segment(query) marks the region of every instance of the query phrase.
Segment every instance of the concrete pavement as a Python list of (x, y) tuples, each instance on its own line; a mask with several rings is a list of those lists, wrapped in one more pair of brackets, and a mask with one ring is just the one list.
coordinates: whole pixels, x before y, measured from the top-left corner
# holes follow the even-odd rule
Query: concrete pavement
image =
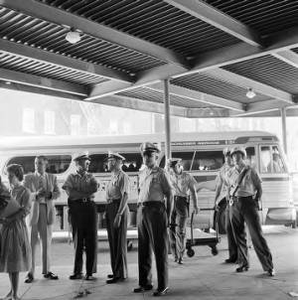
[[(298, 230), (284, 227), (265, 227), (266, 238), (272, 251), (277, 275), (272, 278), (263, 275), (262, 269), (253, 249), (250, 249), (251, 266), (248, 272), (239, 274), (235, 273), (236, 265), (228, 265), (222, 263), (227, 256), (227, 245), (225, 235), (218, 246), (219, 254), (213, 257), (208, 246), (195, 247), (196, 255), (192, 258), (186, 258), (184, 265), (180, 266), (172, 261), (169, 256), (169, 279), (170, 292), (162, 298), (174, 299), (231, 300), (270, 299), (274, 300), (293, 299), (288, 293), (292, 291), (298, 292)], [(90, 300), (97, 299), (103, 300), (108, 299), (143, 299), (152, 298), (152, 292), (147, 292), (143, 294), (132, 294), (132, 289), (138, 285), (137, 251), (135, 247), (128, 255), (129, 269), (129, 279), (124, 282), (110, 285), (105, 284), (106, 276), (110, 272), (108, 245), (105, 241), (99, 243), (97, 280), (94, 282), (72, 281), (67, 278), (72, 273), (73, 247), (64, 242), (56, 241), (53, 245), (52, 254), (53, 252), (52, 270), (59, 275), (60, 279), (56, 282), (41, 278), (40, 267), (37, 269), (36, 280), (31, 284), (22, 283), (26, 274), (21, 273), (20, 294), (23, 299), (38, 299), (42, 300), (49, 299), (74, 299), (81, 292), (88, 291), (92, 294), (82, 295)], [(0, 274), (0, 295), (4, 296), (8, 291), (9, 283), (7, 274)], [(156, 273), (154, 268), (153, 277), (156, 286)]]

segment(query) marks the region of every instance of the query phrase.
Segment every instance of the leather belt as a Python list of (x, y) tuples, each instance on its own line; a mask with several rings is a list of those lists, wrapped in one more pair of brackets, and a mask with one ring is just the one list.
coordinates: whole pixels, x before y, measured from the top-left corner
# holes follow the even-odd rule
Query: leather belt
[(252, 196), (245, 196), (239, 197), (233, 196), (235, 197), (230, 197), (229, 201), (229, 205), (231, 206), (236, 203), (240, 201), (240, 200), (244, 200), (244, 201), (248, 199), (252, 199), (254, 197)]
[(85, 197), (83, 198), (75, 200), (72, 200), (71, 203), (78, 203), (82, 204), (94, 202), (91, 198), (87, 197)]
[(188, 199), (188, 197), (180, 196), (176, 196), (175, 194), (174, 199), (177, 200), (179, 199), (187, 201)]
[(139, 206), (146, 207), (159, 207), (164, 205), (164, 202), (158, 201), (146, 201), (144, 202), (138, 203), (138, 208)]
[(118, 203), (120, 203), (121, 199), (120, 198), (118, 199), (109, 199), (107, 200), (107, 204)]

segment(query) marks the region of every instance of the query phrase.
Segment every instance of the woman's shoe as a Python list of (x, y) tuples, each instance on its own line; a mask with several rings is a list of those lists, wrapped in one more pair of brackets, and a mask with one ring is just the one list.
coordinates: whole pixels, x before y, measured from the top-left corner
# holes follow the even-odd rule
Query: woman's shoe
[(243, 265), (241, 266), (237, 268), (236, 269), (237, 274), (238, 273), (245, 272), (249, 270), (249, 267), (247, 265)]

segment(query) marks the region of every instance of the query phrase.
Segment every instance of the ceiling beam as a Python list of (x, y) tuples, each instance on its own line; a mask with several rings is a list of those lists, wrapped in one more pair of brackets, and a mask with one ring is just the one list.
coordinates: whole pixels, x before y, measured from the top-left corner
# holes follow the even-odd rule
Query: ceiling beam
[(271, 54), (278, 59), (283, 61), (288, 64), (296, 68), (298, 68), (298, 54), (290, 50), (284, 50)]
[(47, 63), (81, 72), (90, 75), (98, 76), (125, 82), (133, 82), (134, 78), (128, 74), (121, 71), (116, 70), (95, 64), (89, 63), (62, 55), (57, 54), (43, 50), (28, 46), (18, 43), (11, 42), (7, 40), (0, 39), (0, 51), (26, 58), (45, 63)]
[(173, 65), (168, 65), (167, 67), (161, 66), (150, 69), (138, 74), (136, 82), (133, 84), (129, 83), (125, 83), (105, 82), (94, 86), (89, 96), (84, 100), (90, 101), (99, 98), (114, 94), (116, 90), (117, 93), (148, 85), (149, 84), (156, 83), (168, 78), (170, 74), (180, 74), (183, 70), (181, 67)]
[(188, 108), (187, 111), (187, 117), (190, 118), (219, 118), (230, 117), (231, 113), (232, 112), (228, 109), (220, 108), (213, 107), (215, 108)]
[(193, 16), (235, 37), (244, 42), (253, 46), (262, 46), (262, 41), (259, 35), (252, 29), (242, 23), (207, 4), (201, 1), (197, 0), (164, 0), (164, 1)]
[(9, 84), (6, 83), (8, 82), (1, 82), (0, 80), (0, 88), (4, 89), (8, 89), (16, 91), (31, 93), (33, 93), (41, 95), (49, 96), (62, 98), (70, 100), (83, 100), (85, 96), (81, 96), (73, 94), (66, 93), (59, 91), (41, 88), (39, 87), (25, 85), (17, 83), (9, 82)]
[[(176, 85), (170, 84), (169, 89), (170, 95), (175, 95), (180, 97), (189, 99), (194, 101), (198, 101), (210, 105), (242, 112), (244, 112), (244, 108), (242, 104), (238, 102), (208, 94), (197, 91), (192, 90), (182, 87)], [(146, 88), (161, 92), (163, 92), (163, 86), (160, 82), (156, 84), (149, 86), (146, 87)]]
[(285, 107), (287, 107), (287, 104), (278, 100), (274, 99), (269, 100), (261, 101), (251, 103), (247, 105), (247, 107), (246, 112), (234, 115), (238, 117), (243, 116), (253, 115), (254, 114), (268, 112), (272, 111)]
[[(101, 104), (131, 109), (148, 112), (152, 112), (157, 113), (164, 114), (164, 104), (162, 103), (153, 103), (149, 101), (142, 100), (135, 98), (117, 95), (111, 95), (109, 96), (103, 97), (91, 102)], [(184, 108), (175, 106), (171, 106), (170, 109), (171, 116), (187, 117), (186, 116), (188, 111)]]
[(133, 50), (168, 63), (180, 65), (188, 69), (189, 67), (188, 61), (181, 55), (169, 49), (157, 45), (136, 37), (101, 24), (91, 21), (87, 19), (57, 8), (45, 4), (38, 1), (30, 0), (0, 0), (0, 5), (22, 13), (57, 25), (64, 26), (81, 30), (83, 33), (108, 42), (124, 47), (124, 48)]
[(261, 48), (253, 47), (244, 43), (240, 43), (211, 51), (206, 52), (198, 56), (193, 63), (193, 68), (189, 71), (180, 74), (179, 76), (182, 76), (198, 72), (199, 71), (204, 71), (248, 60), (260, 57), (267, 55), (271, 55), (274, 53), (292, 48), (298, 47), (298, 25), (289, 29), (280, 32), (267, 37), (266, 41), (267, 47), (262, 49)]
[(26, 74), (26, 73), (8, 70), (9, 69), (0, 68), (0, 80), (5, 81), (9, 85), (10, 82), (17, 83), (24, 85), (29, 86), (62, 92), (74, 95), (84, 96), (85, 97), (88, 93), (87, 89), (83, 86), (77, 84), (69, 83), (64, 81), (47, 78), (39, 76)]
[[(239, 62), (263, 56), (287, 49), (291, 48), (298, 47), (298, 25), (288, 30), (282, 31), (282, 32), (269, 37), (267, 42), (270, 46), (264, 49), (257, 48), (242, 42), (231, 46), (221, 48), (213, 51), (209, 51), (200, 55), (194, 62), (194, 66), (191, 70), (185, 71), (180, 67), (180, 69), (176, 66), (163, 66), (137, 74), (137, 79), (135, 84), (127, 84), (125, 87), (121, 86), (119, 89), (116, 85), (115, 88), (111, 87), (108, 91), (109, 94), (114, 94), (123, 91), (123, 87), (126, 91), (140, 86), (149, 85), (158, 82), (165, 78), (176, 78), (195, 73), (209, 70)], [(91, 92), (92, 100), (106, 95), (100, 92), (101, 83)]]
[(252, 88), (255, 92), (272, 97), (273, 98), (281, 100), (287, 103), (292, 104), (293, 102), (293, 97), (291, 94), (273, 87), (251, 79), (223, 69), (221, 68), (216, 68), (218, 69), (213, 69), (208, 71), (208, 74), (215, 78), (227, 81), (233, 84), (234, 85), (239, 86), (245, 88)]

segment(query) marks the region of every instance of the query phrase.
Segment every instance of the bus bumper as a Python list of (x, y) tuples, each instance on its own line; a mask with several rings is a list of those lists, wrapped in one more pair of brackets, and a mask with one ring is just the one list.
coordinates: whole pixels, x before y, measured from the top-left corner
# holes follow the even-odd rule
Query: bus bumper
[(296, 209), (293, 207), (288, 207), (286, 208), (269, 208), (267, 211), (265, 221), (265, 225), (289, 225), (296, 226)]

